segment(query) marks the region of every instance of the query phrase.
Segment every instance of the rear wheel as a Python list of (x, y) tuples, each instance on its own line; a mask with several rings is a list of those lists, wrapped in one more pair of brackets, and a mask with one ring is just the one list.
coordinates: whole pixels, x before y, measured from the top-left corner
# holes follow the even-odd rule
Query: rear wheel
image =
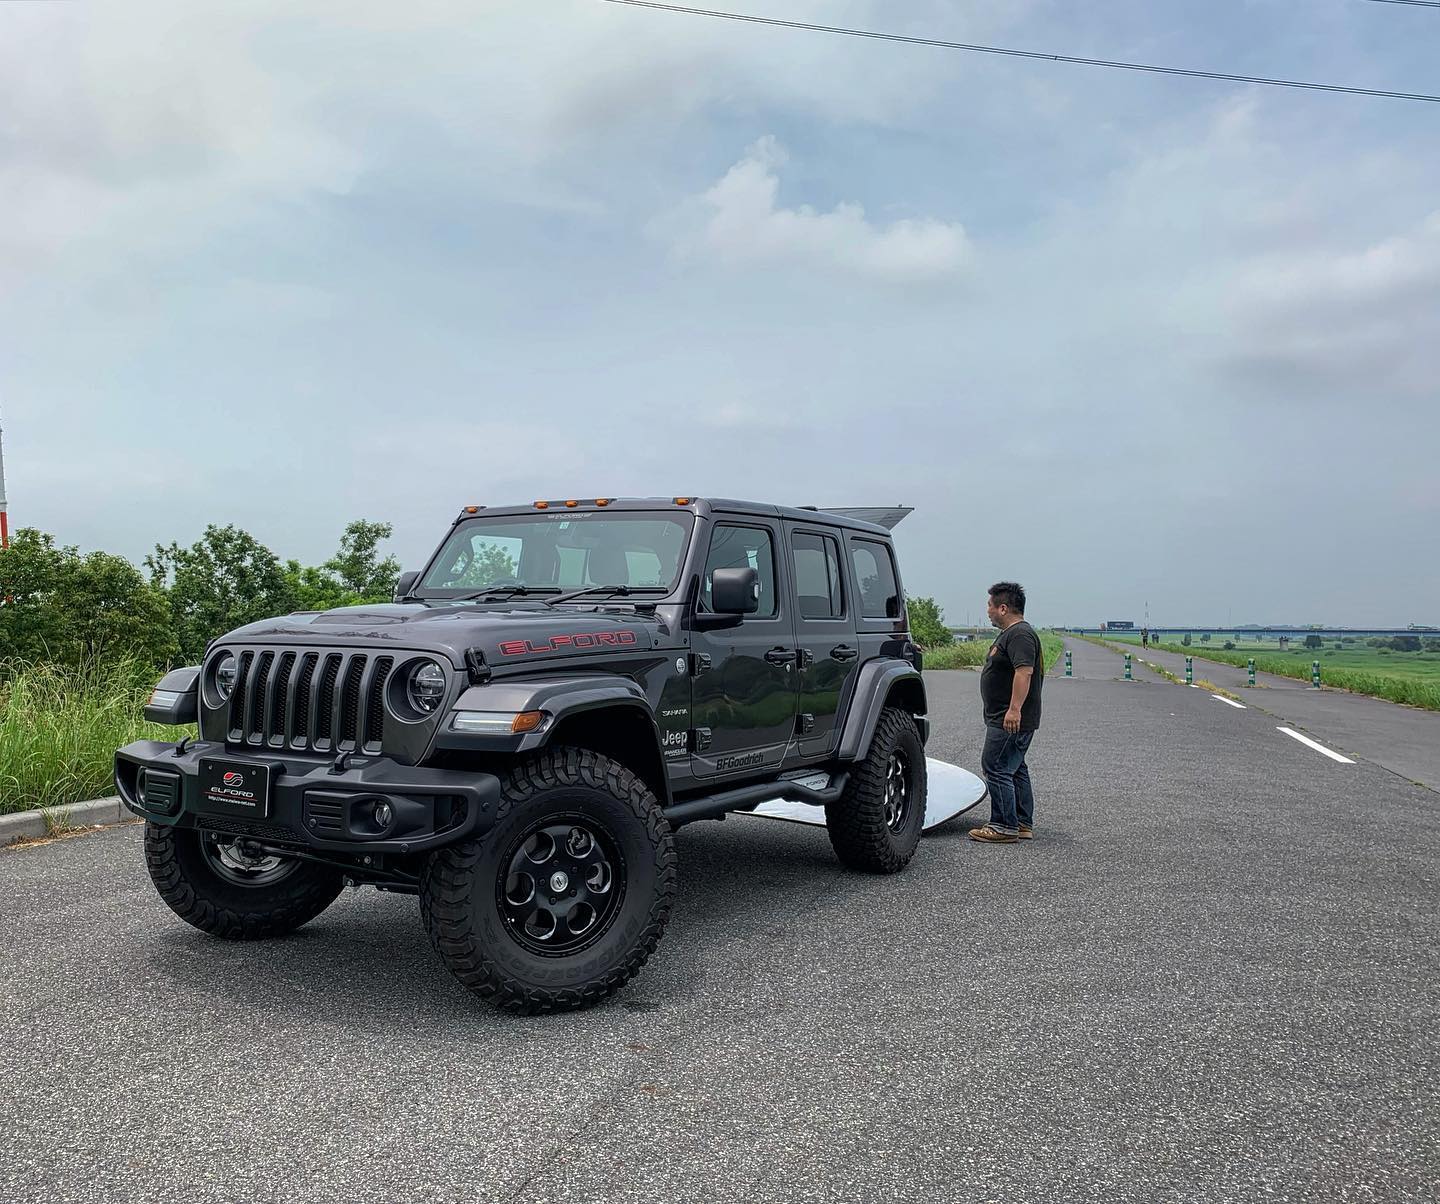
[(826, 805), (826, 823), (832, 846), (841, 862), (851, 868), (871, 873), (893, 873), (905, 868), (917, 848), (924, 825), (927, 785), (924, 749), (912, 715), (897, 708), (885, 708), (878, 723), (866, 759), (854, 767), (847, 789), (838, 801)]
[(513, 1011), (532, 1013), (587, 1007), (615, 991), (639, 971), (663, 935), (676, 888), (676, 859), (671, 831), (652, 792), (637, 776), (617, 762), (587, 749), (559, 748), (516, 767), (504, 781), (495, 825), (483, 840), (466, 842), (432, 855), (421, 880), (421, 910), (431, 941), (449, 970), (470, 990)]
[(229, 939), (258, 939), (282, 935), (296, 929), (325, 910), (344, 887), (341, 875), (317, 864), (267, 853), (249, 840), (217, 833), (146, 823), (145, 848), (147, 868), (160, 896), (177, 915), (200, 930)]

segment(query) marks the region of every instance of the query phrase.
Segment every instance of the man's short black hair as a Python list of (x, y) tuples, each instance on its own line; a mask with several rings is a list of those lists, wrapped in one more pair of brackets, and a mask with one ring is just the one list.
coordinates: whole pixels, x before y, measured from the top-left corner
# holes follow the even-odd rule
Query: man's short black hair
[(1020, 584), (1012, 582), (998, 582), (989, 588), (988, 593), (996, 605), (1004, 605), (1013, 613), (1024, 615), (1025, 610), (1026, 598), (1025, 591)]

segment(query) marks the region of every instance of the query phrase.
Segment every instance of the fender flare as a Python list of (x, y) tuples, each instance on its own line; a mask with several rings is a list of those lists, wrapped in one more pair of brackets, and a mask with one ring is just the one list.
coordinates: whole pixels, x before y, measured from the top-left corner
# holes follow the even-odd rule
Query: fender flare
[(928, 722), (924, 719), (929, 709), (921, 672), (908, 662), (896, 659), (876, 659), (868, 662), (861, 668), (842, 730), (837, 755), (838, 760), (849, 762), (862, 760), (868, 753), (871, 741), (888, 697), (895, 684), (912, 681), (920, 696), (922, 709), (916, 713), (921, 728), (922, 740), (928, 733)]
[(451, 712), (465, 710), (503, 712), (544, 711), (549, 717), (540, 730), (520, 735), (480, 735), (452, 731), (447, 720), (443, 720), (434, 746), (443, 749), (518, 754), (530, 753), (545, 747), (566, 720), (585, 713), (621, 709), (640, 713), (653, 744), (657, 763), (664, 765), (660, 738), (652, 709), (642, 687), (633, 679), (617, 674), (577, 674), (499, 679), (463, 690), (452, 706)]

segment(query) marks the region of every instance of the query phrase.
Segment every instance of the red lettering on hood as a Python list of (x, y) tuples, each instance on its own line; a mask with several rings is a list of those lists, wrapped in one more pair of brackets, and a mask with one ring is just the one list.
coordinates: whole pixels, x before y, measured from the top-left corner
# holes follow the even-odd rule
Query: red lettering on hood
[(502, 656), (513, 656), (557, 651), (565, 647), (590, 648), (598, 646), (613, 647), (632, 645), (637, 643), (636, 633), (628, 631), (558, 634), (543, 642), (539, 643), (529, 640), (513, 640), (503, 641), (497, 646)]

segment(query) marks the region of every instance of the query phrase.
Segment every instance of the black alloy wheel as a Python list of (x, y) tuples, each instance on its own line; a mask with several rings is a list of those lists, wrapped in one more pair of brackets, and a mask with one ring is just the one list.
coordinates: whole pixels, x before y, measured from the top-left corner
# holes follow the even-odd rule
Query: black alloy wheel
[(543, 956), (562, 957), (577, 953), (602, 937), (618, 913), (625, 893), (625, 864), (614, 839), (604, 825), (591, 818), (577, 815), (544, 818), (516, 841), (503, 861), (507, 872), (497, 883), (498, 905), (512, 939), (526, 949)]
[(898, 748), (891, 753), (886, 774), (884, 805), (886, 823), (891, 832), (898, 833), (902, 831), (909, 816), (912, 790), (910, 769), (904, 751)]

